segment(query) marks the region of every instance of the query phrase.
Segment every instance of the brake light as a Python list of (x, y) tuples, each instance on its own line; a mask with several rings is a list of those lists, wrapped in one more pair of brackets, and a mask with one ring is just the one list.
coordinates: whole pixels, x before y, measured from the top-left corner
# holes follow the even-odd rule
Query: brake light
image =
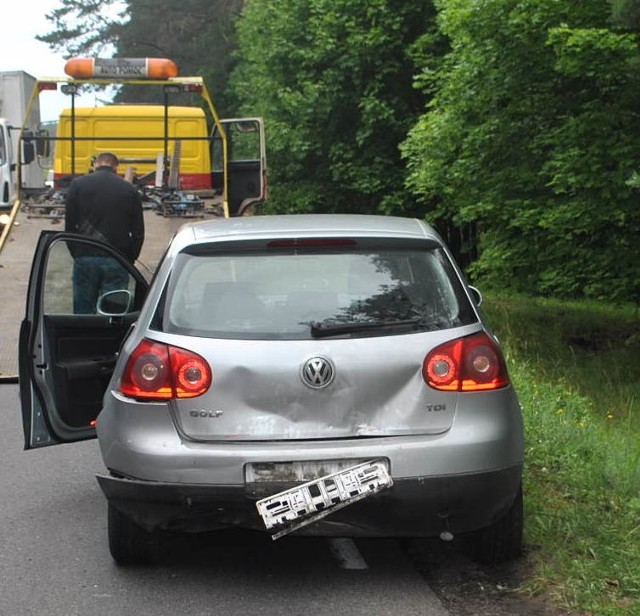
[(355, 240), (346, 238), (294, 238), (296, 239), (276, 240), (270, 241), (268, 244), (268, 248), (328, 248), (350, 246), (356, 245)]
[(200, 93), (202, 92), (204, 88), (202, 84), (198, 83), (186, 83), (182, 85), (182, 91), (185, 92), (191, 92)]
[(37, 84), (38, 92), (47, 91), (56, 91), (57, 89), (57, 83), (55, 82), (38, 82)]
[(460, 391), (464, 392), (497, 389), (505, 387), (509, 384), (509, 380), (503, 356), (499, 348), (486, 332), (447, 342), (432, 350), (425, 358), (422, 371), (425, 382), (434, 389), (448, 391)]
[(168, 400), (176, 398), (190, 398), (202, 395), (208, 390), (212, 382), (212, 372), (207, 362), (200, 356), (188, 350), (144, 339), (133, 352), (128, 360), (118, 389), (124, 395), (139, 399), (152, 400)]

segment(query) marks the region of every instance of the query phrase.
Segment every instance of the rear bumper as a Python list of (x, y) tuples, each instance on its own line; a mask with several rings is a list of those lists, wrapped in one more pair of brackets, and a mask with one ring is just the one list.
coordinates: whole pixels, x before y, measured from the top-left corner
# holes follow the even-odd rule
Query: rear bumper
[[(300, 529), (297, 534), (324, 536), (436, 536), (445, 530), (457, 535), (486, 526), (504, 515), (513, 501), (520, 486), (522, 466), (516, 465), (506, 468), (487, 472), (436, 477), (396, 478), (392, 487), (339, 510), (320, 521)], [(260, 498), (288, 489), (293, 484), (247, 484), (243, 486), (212, 486), (144, 481), (99, 475), (97, 479), (108, 501), (119, 510), (147, 529), (164, 529), (196, 532), (235, 527), (266, 531), (254, 503)]]

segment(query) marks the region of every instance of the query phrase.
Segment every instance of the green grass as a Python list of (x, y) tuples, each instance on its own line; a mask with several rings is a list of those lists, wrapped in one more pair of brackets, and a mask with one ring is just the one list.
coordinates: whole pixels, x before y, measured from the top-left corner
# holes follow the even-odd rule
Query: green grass
[(487, 298), (483, 306), (487, 317), (506, 350), (510, 372), (523, 406), (526, 434), (525, 492), (525, 540), (535, 572), (522, 589), (533, 593), (544, 592), (571, 612), (594, 616), (640, 615), (640, 323), (633, 309), (522, 298)]

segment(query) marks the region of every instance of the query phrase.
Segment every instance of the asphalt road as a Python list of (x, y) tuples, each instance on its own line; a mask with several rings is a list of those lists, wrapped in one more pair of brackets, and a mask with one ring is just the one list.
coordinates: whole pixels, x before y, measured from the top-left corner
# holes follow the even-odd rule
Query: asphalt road
[(168, 538), (161, 563), (155, 567), (118, 568), (110, 558), (106, 538), (106, 504), (93, 474), (103, 471), (96, 440), (24, 452), (17, 385), (0, 384), (0, 616), (176, 616), (324, 615), (362, 616), (448, 616), (447, 612), (395, 540), (332, 541), (327, 539), (287, 537), (274, 542), (264, 534), (232, 533)]

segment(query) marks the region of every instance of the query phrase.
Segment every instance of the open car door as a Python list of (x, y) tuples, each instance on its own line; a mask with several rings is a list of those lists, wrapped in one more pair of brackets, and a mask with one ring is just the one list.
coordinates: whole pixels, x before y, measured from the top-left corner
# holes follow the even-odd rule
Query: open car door
[[(220, 121), (227, 138), (227, 172), (229, 211), (229, 217), (246, 215), (253, 205), (267, 199), (266, 162), (266, 151), (263, 119), (259, 118), (221, 119)], [(215, 126), (212, 135), (212, 187), (222, 194), (224, 176), (224, 163), (223, 140), (218, 130)]]
[[(102, 399), (110, 380), (122, 342), (137, 318), (149, 286), (142, 275), (117, 252), (104, 243), (77, 234), (42, 231), (34, 254), (29, 283), (25, 317), (21, 325), (19, 344), (19, 378), (25, 449), (95, 438), (95, 420), (102, 407)], [(88, 253), (99, 262), (117, 270), (117, 286), (103, 287), (99, 300), (81, 314), (74, 313), (74, 256)]]

